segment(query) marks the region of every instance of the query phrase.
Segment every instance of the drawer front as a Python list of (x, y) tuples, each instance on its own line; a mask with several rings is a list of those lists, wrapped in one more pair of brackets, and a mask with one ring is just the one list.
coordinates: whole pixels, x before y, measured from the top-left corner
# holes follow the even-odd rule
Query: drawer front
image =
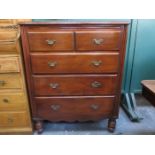
[(10, 54), (14, 54), (18, 53), (16, 44), (14, 43), (5, 43), (7, 44), (3, 43), (1, 44), (0, 42), (0, 54), (7, 54), (5, 53)]
[(26, 108), (27, 103), (26, 96), (22, 93), (1, 93), (0, 96), (0, 111), (9, 110), (22, 110)]
[(65, 75), (54, 75), (52, 76), (35, 76), (33, 77), (34, 85), (34, 91), (36, 96), (43, 95), (43, 96), (50, 95), (99, 95), (114, 94), (116, 93), (117, 81), (117, 75), (107, 75), (109, 76), (103, 75), (76, 75), (69, 75), (71, 76)]
[(106, 30), (88, 31), (77, 31), (76, 34), (76, 49), (79, 50), (99, 50), (97, 51), (104, 50), (118, 50), (120, 49), (121, 41), (121, 30), (119, 29), (104, 29)]
[(82, 97), (78, 96), (80, 97), (63, 97), (41, 98), (36, 98), (35, 100), (37, 108), (37, 112), (38, 116), (44, 119), (52, 120), (53, 121), (68, 120), (72, 121), (73, 120), (89, 120), (102, 118), (108, 116), (110, 116), (113, 111), (114, 105), (114, 101), (115, 97), (114, 96), (106, 97), (96, 97), (98, 96), (92, 97)]
[(29, 119), (26, 112), (24, 111), (20, 111), (22, 112), (0, 112), (0, 127), (24, 127), (28, 126), (30, 122), (29, 123)]
[(12, 41), (12, 42), (16, 39), (17, 35), (18, 30), (17, 32), (17, 30), (12, 28), (13, 29), (9, 28), (11, 29), (3, 28), (1, 29), (0, 30), (0, 42), (3, 41), (3, 43), (7, 42), (8, 41)]
[(0, 74), (0, 89), (12, 89), (19, 88), (17, 89), (22, 88), (22, 82), (21, 75), (17, 73), (18, 74), (14, 73), (12, 74)]
[(119, 71), (119, 54), (117, 53), (107, 54), (99, 53), (93, 54), (95, 53), (89, 54), (75, 54), (71, 53), (65, 54), (60, 53), (62, 54), (55, 54), (37, 55), (39, 54), (31, 55), (32, 69), (34, 74), (35, 73), (80, 73), (115, 73)]
[(12, 54), (15, 53), (19, 53), (17, 52), (18, 48), (17, 43), (18, 45), (17, 41), (14, 41), (18, 39), (17, 38), (18, 34), (17, 36), (17, 30), (11, 29), (0, 29), (0, 54), (7, 54), (5, 53), (9, 54), (8, 53)]
[(0, 73), (13, 72), (19, 72), (20, 70), (19, 65), (19, 61), (18, 57), (0, 57)]
[(33, 51), (50, 51), (67, 50), (73, 50), (74, 48), (74, 39), (73, 32), (69, 32), (63, 31), (65, 32), (59, 31), (57, 32), (28, 32), (28, 37), (30, 50)]

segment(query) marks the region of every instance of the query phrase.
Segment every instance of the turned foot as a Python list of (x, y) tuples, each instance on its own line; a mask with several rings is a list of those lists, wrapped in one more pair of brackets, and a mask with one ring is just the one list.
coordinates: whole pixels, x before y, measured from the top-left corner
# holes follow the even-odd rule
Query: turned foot
[(39, 133), (37, 134), (41, 134), (43, 131), (43, 121), (39, 120), (38, 120), (36, 121), (35, 122), (35, 130)]
[(115, 131), (116, 123), (116, 119), (109, 119), (108, 124), (108, 129), (110, 132), (114, 132)]

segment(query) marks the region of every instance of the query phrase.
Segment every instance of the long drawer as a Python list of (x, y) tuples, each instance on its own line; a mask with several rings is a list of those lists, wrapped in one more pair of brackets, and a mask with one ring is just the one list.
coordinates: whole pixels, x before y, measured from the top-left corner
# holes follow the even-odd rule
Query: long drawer
[(8, 112), (9, 111), (5, 112), (0, 112), (0, 127), (25, 127), (30, 125), (29, 118), (28, 116), (27, 118), (27, 114), (26, 111), (12, 112)]
[(15, 72), (20, 72), (19, 62), (19, 58), (18, 57), (6, 56), (1, 56), (0, 59), (0, 73), (4, 73)]
[(21, 75), (18, 73), (14, 73), (10, 74), (0, 74), (0, 89), (17, 89), (22, 88), (22, 82)]
[(51, 98), (43, 97), (44, 98), (41, 97), (35, 98), (35, 100), (37, 108), (37, 113), (38, 117), (39, 117), (53, 121), (67, 120), (71, 121), (76, 120), (92, 120), (110, 116), (114, 108), (114, 101), (115, 97), (113, 96), (94, 96), (96, 97), (88, 96), (85, 97), (81, 96), (75, 96), (73, 97), (49, 97)]
[(118, 81), (117, 79), (117, 75), (52, 75), (54, 76), (48, 75), (50, 76), (33, 76), (34, 86), (34, 92), (36, 96), (40, 96), (59, 95), (108, 95), (115, 94), (116, 92), (117, 85)]
[(27, 102), (25, 94), (21, 93), (1, 93), (0, 96), (0, 111), (9, 110), (22, 110), (26, 108)]
[(117, 73), (119, 70), (119, 53), (88, 53), (66, 53), (56, 53), (54, 54), (31, 54), (32, 71), (37, 74), (48, 73), (93, 73)]

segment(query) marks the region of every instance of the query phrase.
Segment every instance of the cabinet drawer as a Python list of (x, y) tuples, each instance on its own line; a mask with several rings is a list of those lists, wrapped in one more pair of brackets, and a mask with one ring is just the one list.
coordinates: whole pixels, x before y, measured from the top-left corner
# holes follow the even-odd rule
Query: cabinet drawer
[(35, 73), (60, 73), (115, 73), (119, 71), (119, 54), (117, 53), (110, 53), (112, 54), (104, 53), (94, 53), (88, 54), (84, 53), (80, 54), (79, 53), (73, 54), (75, 53), (69, 53), (65, 54), (59, 53), (61, 54), (49, 54), (41, 55), (43, 54), (38, 55), (35, 54), (31, 55), (32, 69), (34, 74)]
[(76, 49), (79, 50), (98, 50), (96, 51), (105, 50), (118, 50), (120, 49), (121, 41), (121, 29), (103, 29), (105, 30), (87, 31), (77, 31), (75, 37), (76, 35)]
[(19, 72), (20, 71), (19, 64), (19, 58), (17, 57), (0, 57), (0, 73), (13, 72)]
[(8, 43), (10, 44), (5, 45), (7, 44), (0, 44), (0, 54), (7, 54), (5, 53), (10, 54), (14, 54), (18, 53), (17, 48), (15, 43)]
[(14, 73), (11, 73), (13, 74), (0, 74), (0, 89), (10, 89), (19, 88), (17, 89), (22, 88), (22, 82), (21, 75), (17, 73), (18, 74)]
[(114, 96), (104, 97), (98, 97), (100, 96), (91, 97), (87, 96), (83, 97), (79, 96), (77, 97), (62, 97), (40, 98), (39, 97), (35, 99), (37, 108), (37, 113), (39, 117), (53, 121), (70, 120), (70, 121), (77, 120), (81, 120), (85, 121), (86, 120), (90, 120), (102, 118), (108, 116), (112, 113), (114, 106), (114, 101), (115, 97)]
[(43, 95), (43, 96), (50, 95), (104, 95), (108, 94), (108, 95), (117, 93), (116, 92), (117, 82), (117, 75), (55, 75), (51, 76), (34, 76), (33, 78), (35, 91), (34, 91), (36, 96)]
[(16, 33), (18, 33), (16, 29), (14, 30), (13, 28), (7, 29), (3, 28), (5, 29), (0, 29), (0, 55), (1, 53), (4, 54), (8, 53), (7, 54), (9, 53), (11, 54), (15, 53), (19, 53), (17, 52), (18, 50), (18, 40), (17, 42), (18, 38), (18, 34)]
[(55, 31), (53, 32), (28, 32), (28, 37), (30, 50), (33, 51), (50, 51), (67, 50), (73, 50), (74, 48), (74, 39), (73, 32), (60, 31), (56, 32)]
[(22, 112), (0, 112), (0, 127), (24, 127), (28, 126), (30, 122), (29, 123), (29, 119), (26, 112), (24, 111), (20, 111)]
[(0, 111), (9, 110), (21, 110), (25, 109), (27, 104), (28, 104), (27, 101), (26, 96), (22, 93), (1, 93), (0, 96)]

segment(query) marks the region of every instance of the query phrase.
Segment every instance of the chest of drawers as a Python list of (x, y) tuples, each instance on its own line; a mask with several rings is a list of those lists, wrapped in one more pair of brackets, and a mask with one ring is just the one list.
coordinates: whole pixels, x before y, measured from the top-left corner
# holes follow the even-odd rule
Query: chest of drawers
[(28, 23), (24, 24), (21, 24), (21, 28), (23, 51), (26, 73), (27, 84), (28, 88), (32, 111), (32, 115), (36, 128), (40, 133), (43, 129), (42, 120), (57, 121), (78, 121), (99, 120), (104, 118), (108, 118), (108, 128), (110, 131), (114, 131), (116, 123), (116, 119), (118, 117), (121, 89), (122, 73), (123, 69), (125, 52), (127, 29), (127, 23)]
[[(21, 48), (19, 39), (20, 35), (20, 30), (18, 24), (18, 20), (8, 19), (0, 20), (0, 134), (32, 134), (32, 127), (28, 101), (26, 88), (25, 83), (25, 79), (21, 54)], [(21, 21), (25, 21), (23, 20), (21, 19)]]

